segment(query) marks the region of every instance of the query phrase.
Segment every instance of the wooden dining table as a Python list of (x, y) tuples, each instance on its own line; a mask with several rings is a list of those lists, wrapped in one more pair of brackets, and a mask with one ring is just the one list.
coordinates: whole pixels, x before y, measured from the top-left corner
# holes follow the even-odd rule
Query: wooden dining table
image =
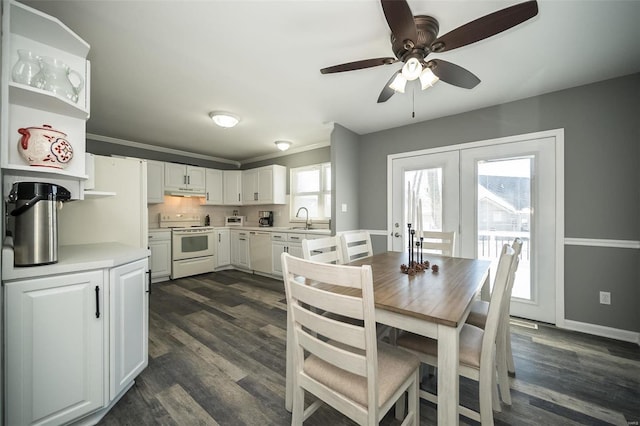
[[(348, 263), (353, 266), (370, 265), (372, 269), (376, 322), (429, 337), (438, 340), (438, 425), (458, 425), (459, 381), (458, 369), (459, 361), (459, 338), (460, 330), (469, 313), (472, 302), (484, 285), (488, 288), (491, 261), (423, 254), (423, 259), (438, 266), (437, 273), (430, 269), (411, 275), (401, 272), (400, 264), (408, 264), (408, 252), (385, 252)], [(287, 343), (287, 373), (285, 406), (291, 412), (292, 401), (290, 345)], [(287, 327), (287, 340), (291, 341), (291, 327)]]

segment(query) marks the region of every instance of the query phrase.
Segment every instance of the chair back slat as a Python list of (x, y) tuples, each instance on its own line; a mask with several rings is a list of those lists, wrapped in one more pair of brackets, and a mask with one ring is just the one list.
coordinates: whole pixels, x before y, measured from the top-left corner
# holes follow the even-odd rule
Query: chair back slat
[[(302, 277), (306, 278), (307, 282), (329, 283), (333, 285), (356, 288), (362, 287), (359, 283), (361, 271), (359, 267), (332, 268), (337, 265), (318, 263), (320, 262), (309, 261), (296, 257), (290, 256), (290, 271), (304, 270), (304, 274), (298, 274), (293, 272), (294, 277)], [(284, 276), (286, 280), (286, 275), (282, 275)]]
[(347, 263), (354, 260), (372, 256), (373, 252), (372, 245), (369, 233), (365, 231), (361, 232), (351, 232), (345, 233), (340, 236), (341, 240), (342, 250), (345, 262)]
[(365, 338), (362, 326), (359, 326), (335, 320), (331, 318), (314, 312), (307, 309), (303, 309), (298, 306), (291, 307), (295, 312), (297, 322), (314, 334), (352, 346), (352, 347), (365, 350)]
[(358, 297), (334, 293), (329, 290), (310, 286), (305, 283), (294, 281), (291, 285), (291, 289), (292, 297), (299, 302), (304, 303), (314, 308), (352, 318), (360, 320), (364, 320), (364, 313), (362, 307), (362, 299)]
[(456, 235), (455, 231), (447, 232), (427, 231), (423, 231), (422, 234), (423, 239), (422, 246), (423, 251), (430, 253), (440, 254), (444, 256), (453, 256), (455, 248), (455, 239)]
[(302, 244), (303, 258), (307, 260), (311, 260), (322, 263), (343, 264), (344, 262), (341, 245), (339, 237), (329, 237), (314, 239), (306, 239), (302, 240)]
[(321, 340), (308, 333), (300, 333), (298, 329), (298, 344), (310, 353), (327, 362), (349, 372), (365, 377), (367, 376), (367, 359), (364, 351), (357, 353), (327, 342)]

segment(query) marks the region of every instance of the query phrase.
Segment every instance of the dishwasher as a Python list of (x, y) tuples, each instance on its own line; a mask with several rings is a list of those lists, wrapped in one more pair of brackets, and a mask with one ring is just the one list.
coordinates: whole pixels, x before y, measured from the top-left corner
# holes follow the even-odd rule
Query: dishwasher
[(250, 262), (251, 268), (256, 272), (271, 274), (273, 273), (272, 268), (272, 257), (271, 232), (251, 231), (249, 236), (250, 244)]

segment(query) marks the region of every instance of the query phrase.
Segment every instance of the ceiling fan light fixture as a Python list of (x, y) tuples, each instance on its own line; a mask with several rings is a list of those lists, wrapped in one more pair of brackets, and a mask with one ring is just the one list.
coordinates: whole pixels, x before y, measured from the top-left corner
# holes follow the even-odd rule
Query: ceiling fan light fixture
[(209, 113), (210, 118), (212, 119), (214, 123), (220, 127), (226, 128), (230, 128), (235, 126), (239, 123), (240, 119), (237, 115), (228, 112), (220, 111), (216, 111)]
[(408, 81), (412, 81), (420, 77), (422, 70), (422, 66), (417, 58), (411, 56), (407, 61), (402, 68), (402, 74)]
[(389, 83), (389, 88), (393, 89), (396, 92), (400, 93), (404, 93), (407, 80), (403, 75), (402, 73), (398, 73), (394, 79), (390, 85)]
[(274, 141), (277, 148), (281, 151), (285, 151), (289, 149), (292, 144), (291, 142), (282, 140)]
[(432, 71), (429, 67), (425, 67), (424, 71), (420, 74), (420, 79), (422, 91), (428, 88), (433, 86), (439, 79)]

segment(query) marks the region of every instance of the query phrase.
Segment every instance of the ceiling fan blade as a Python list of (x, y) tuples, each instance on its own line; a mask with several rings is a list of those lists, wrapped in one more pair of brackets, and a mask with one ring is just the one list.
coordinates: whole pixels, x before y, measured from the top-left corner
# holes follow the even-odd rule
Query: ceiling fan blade
[(434, 41), (431, 46), (432, 52), (442, 52), (458, 48), (479, 41), (497, 34), (521, 23), (537, 15), (538, 11), (538, 6), (536, 0), (532, 0), (503, 9), (470, 22), (453, 30)]
[(409, 39), (415, 46), (418, 36), (413, 14), (406, 0), (381, 0), (382, 7), (389, 27), (396, 40), (403, 42)]
[(395, 92), (395, 90), (394, 90), (389, 87), (390, 85), (394, 80), (397, 75), (401, 73), (401, 70), (399, 70), (393, 74), (389, 80), (385, 85), (378, 98), (377, 103), (382, 103), (387, 101)]
[(438, 59), (430, 60), (427, 65), (438, 78), (444, 82), (452, 85), (468, 89), (472, 89), (480, 83), (480, 79), (468, 70), (455, 64)]
[(389, 57), (383, 58), (378, 58), (356, 61), (333, 66), (321, 69), (320, 72), (324, 74), (342, 72), (355, 70), (373, 67), (382, 65), (391, 64), (397, 62), (397, 59)]

